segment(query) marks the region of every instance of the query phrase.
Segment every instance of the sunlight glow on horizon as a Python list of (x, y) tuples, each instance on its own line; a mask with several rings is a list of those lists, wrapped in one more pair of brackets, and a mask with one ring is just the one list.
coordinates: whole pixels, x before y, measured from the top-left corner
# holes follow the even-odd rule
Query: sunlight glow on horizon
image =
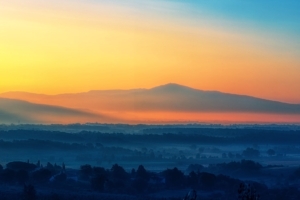
[(196, 18), (192, 20), (190, 16), (183, 16), (190, 9), (182, 2), (178, 5), (169, 1), (139, 4), (132, 0), (126, 3), (102, 1), (85, 3), (81, 1), (62, 3), (58, 1), (48, 2), (42, 2), (31, 0), (24, 1), (14, 0), (9, 2), (0, 2), (0, 22), (1, 26), (0, 49), (0, 93), (11, 91), (22, 91), (48, 94), (73, 93), (105, 89), (119, 89), (150, 88), (166, 83), (173, 82), (203, 90), (216, 90), (230, 93), (241, 94), (293, 103), (300, 103), (300, 65), (298, 41), (293, 44), (293, 38), (279, 38), (274, 34), (249, 27), (232, 27), (221, 26), (223, 20), (209, 16), (203, 19)]

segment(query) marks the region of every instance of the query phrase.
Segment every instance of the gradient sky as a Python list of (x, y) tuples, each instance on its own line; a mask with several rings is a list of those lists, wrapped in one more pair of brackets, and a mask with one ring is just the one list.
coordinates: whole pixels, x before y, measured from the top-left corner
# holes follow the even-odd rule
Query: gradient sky
[(79, 92), (100, 89), (116, 89), (149, 88), (170, 82), (174, 82), (203, 90), (216, 90), (229, 93), (242, 94), (300, 104), (300, 1), (264, 1), (254, 0), (250, 1), (230, 0), (226, 1), (182, 0), (91, 0), (87, 1), (79, 0), (68, 1), (46, 0), (0, 0), (0, 93), (10, 91), (23, 91), (48, 94)]

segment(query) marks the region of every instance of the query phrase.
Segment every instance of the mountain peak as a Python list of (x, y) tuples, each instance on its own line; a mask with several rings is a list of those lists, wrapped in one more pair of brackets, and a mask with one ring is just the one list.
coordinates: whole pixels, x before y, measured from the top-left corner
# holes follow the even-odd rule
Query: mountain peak
[(185, 86), (175, 83), (169, 83), (167, 84), (158, 86), (151, 89), (152, 90), (156, 91), (169, 92), (173, 92), (185, 90), (193, 90), (195, 89)]

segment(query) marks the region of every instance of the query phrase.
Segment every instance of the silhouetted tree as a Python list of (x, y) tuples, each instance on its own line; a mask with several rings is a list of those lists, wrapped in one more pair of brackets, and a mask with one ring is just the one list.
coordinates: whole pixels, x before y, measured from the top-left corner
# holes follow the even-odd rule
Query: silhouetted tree
[(112, 177), (115, 179), (120, 179), (125, 180), (129, 177), (128, 176), (127, 172), (124, 170), (125, 169), (117, 164), (114, 164), (111, 169)]
[(59, 182), (59, 183), (64, 182), (67, 178), (67, 176), (65, 172), (62, 172), (60, 173), (54, 177), (54, 181)]
[(268, 155), (270, 156), (274, 156), (275, 154), (275, 150), (271, 149), (270, 148), (267, 152)]
[(50, 170), (54, 168), (54, 166), (49, 162), (47, 162), (46, 168)]
[(203, 170), (204, 166), (199, 164), (190, 164), (187, 169), (186, 171), (189, 173), (193, 171), (195, 172), (199, 172)]
[(183, 185), (184, 185), (184, 180), (185, 178), (183, 172), (179, 170), (176, 167), (172, 169), (168, 169), (164, 171), (163, 172), (165, 179), (167, 187), (171, 187), (174, 188), (179, 187)]
[(216, 180), (216, 176), (213, 174), (205, 172), (203, 172), (199, 174), (200, 178), (200, 181), (203, 187), (208, 189), (212, 189), (212, 188), (215, 184)]
[(114, 164), (111, 169), (110, 172), (110, 174), (109, 181), (105, 182), (106, 191), (107, 190), (111, 191), (109, 192), (121, 193), (125, 191), (126, 191), (126, 185), (128, 184), (129, 174), (125, 171), (123, 167), (119, 166), (118, 164)]
[(190, 172), (187, 178), (187, 184), (192, 187), (196, 187), (198, 184), (198, 178), (197, 174), (193, 171), (191, 172)]
[(131, 176), (133, 179), (136, 175), (136, 170), (133, 168), (131, 171)]
[(108, 175), (108, 172), (104, 169), (106, 168), (100, 167), (93, 167), (93, 174), (96, 175)]
[(45, 168), (45, 169), (50, 170), (52, 174), (56, 174), (60, 172), (61, 172), (62, 168), (61, 166), (56, 165), (56, 162), (54, 165), (49, 162), (48, 162)]
[(65, 172), (65, 165), (66, 164), (62, 163), (62, 171)]
[(149, 177), (149, 176), (143, 165), (139, 165), (139, 166), (136, 172), (136, 178), (140, 178), (148, 181)]
[(186, 194), (185, 198), (182, 200), (196, 200), (197, 198), (197, 194), (195, 190), (192, 190), (187, 193), (189, 194)]
[(80, 168), (80, 179), (85, 180), (89, 180), (90, 176), (91, 177), (93, 173), (93, 167), (92, 169), (91, 165), (85, 164), (87, 165), (82, 165)]
[(261, 169), (262, 167), (262, 165), (258, 163), (251, 160), (242, 160), (241, 163), (241, 169), (243, 169), (245, 171), (257, 171)]
[(231, 160), (232, 159), (234, 158), (234, 154), (230, 152), (229, 151), (228, 156)]
[(52, 200), (60, 200), (63, 199), (59, 197), (61, 196), (57, 195), (59, 194), (53, 193), (51, 194), (49, 199)]
[(15, 171), (11, 169), (6, 168), (6, 169), (3, 170), (2, 173), (1, 177), (4, 182), (10, 183), (14, 182), (15, 178)]
[(27, 171), (23, 170), (18, 170), (20, 171), (16, 172), (16, 180), (21, 184), (23, 184), (29, 180), (29, 175)]
[(95, 176), (96, 177), (91, 178), (91, 184), (93, 189), (99, 191), (103, 191), (104, 189), (104, 185), (107, 180), (107, 179), (103, 174), (99, 174)]
[(23, 199), (26, 200), (35, 200), (36, 198), (36, 191), (33, 185), (29, 184), (29, 185), (24, 184), (23, 193)]
[(52, 172), (48, 169), (43, 168), (43, 169), (38, 170), (33, 172), (32, 175), (33, 180), (41, 183), (45, 183), (49, 181), (52, 175)]
[(242, 155), (245, 157), (251, 157), (249, 158), (254, 157), (259, 157), (260, 153), (258, 150), (251, 148), (247, 148), (247, 149), (243, 151)]
[(298, 167), (290, 177), (291, 181), (292, 180), (300, 179), (300, 167)]
[(234, 171), (239, 170), (245, 172), (255, 172), (259, 171), (262, 167), (262, 165), (258, 163), (251, 160), (243, 160), (239, 162), (233, 161), (233, 162), (217, 164), (216, 167), (217, 167), (222, 170), (229, 171)]
[(35, 169), (36, 167), (36, 165), (31, 163), (18, 161), (13, 161), (15, 162), (11, 162), (6, 164), (6, 168), (14, 170), (22, 170), (31, 171)]
[(140, 193), (145, 191), (148, 186), (148, 181), (144, 179), (140, 178), (135, 178), (137, 179), (134, 179), (132, 183), (132, 187), (136, 189), (136, 191)]
[(238, 196), (239, 200), (259, 200), (260, 196), (256, 193), (256, 191), (252, 186), (251, 188), (250, 184), (247, 185), (243, 183), (241, 183), (238, 190)]
[(144, 192), (148, 185), (149, 175), (147, 171), (146, 170), (143, 165), (140, 165), (137, 170), (135, 174), (135, 178), (132, 184), (133, 187), (139, 192)]
[(40, 161), (39, 159), (36, 165), (36, 167), (40, 168), (41, 166)]

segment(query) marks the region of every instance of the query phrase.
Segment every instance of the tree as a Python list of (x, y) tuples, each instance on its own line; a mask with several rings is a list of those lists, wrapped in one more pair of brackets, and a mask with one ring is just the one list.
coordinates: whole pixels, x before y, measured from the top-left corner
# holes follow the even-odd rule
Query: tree
[(93, 173), (96, 175), (106, 175), (109, 173), (104, 169), (106, 168), (100, 167), (93, 167)]
[(196, 200), (197, 198), (197, 194), (195, 190), (191, 190), (191, 191), (188, 192), (190, 193), (187, 193), (184, 199), (185, 200)]
[(92, 176), (93, 172), (93, 167), (92, 169), (91, 165), (85, 164), (87, 165), (82, 165), (80, 168), (80, 179), (85, 180), (89, 180), (90, 176)]
[(29, 180), (29, 175), (27, 171), (23, 170), (18, 170), (20, 171), (16, 172), (16, 180), (21, 184), (23, 184)]
[(260, 196), (260, 195), (256, 193), (256, 191), (253, 187), (252, 188), (250, 184), (247, 185), (243, 183), (241, 183), (238, 190), (238, 196), (239, 200), (259, 200)]
[(146, 180), (142, 178), (137, 178), (135, 179), (134, 179), (132, 183), (132, 187), (136, 189), (138, 193), (139, 192), (140, 193), (146, 191), (144, 190), (148, 187), (148, 183), (147, 180)]
[(269, 149), (267, 152), (268, 155), (270, 156), (274, 156), (275, 155), (275, 151), (273, 149)]
[(32, 178), (36, 181), (42, 183), (48, 182), (50, 179), (52, 175), (52, 172), (48, 169), (43, 168), (43, 169), (38, 170), (34, 172), (33, 171)]
[(163, 170), (164, 177), (165, 175), (166, 184), (168, 187), (175, 188), (182, 186), (184, 184), (184, 180), (185, 178), (183, 172), (179, 170), (176, 167), (172, 169), (168, 169), (164, 171)]
[(187, 180), (187, 184), (192, 187), (193, 187), (197, 186), (198, 182), (198, 178), (196, 173), (193, 171), (191, 172), (190, 172), (188, 177)]
[(237, 162), (235, 161), (227, 163), (217, 164), (218, 167), (223, 170), (230, 171), (242, 170), (244, 172), (254, 172), (259, 171), (262, 167), (262, 165), (258, 163), (251, 160), (243, 160), (239, 162)]
[(108, 172), (104, 169), (106, 168), (100, 167), (93, 167), (93, 176), (90, 180), (90, 182), (92, 186), (93, 189), (98, 191), (102, 191), (104, 190), (104, 186), (107, 180)]
[(117, 164), (114, 164), (111, 169), (112, 175), (113, 178), (118, 179), (126, 180), (128, 177), (128, 176), (127, 172), (124, 170), (125, 169)]
[(39, 159), (36, 165), (39, 169), (41, 166), (40, 161)]
[(298, 167), (290, 177), (290, 179), (295, 180), (296, 179), (300, 179), (300, 167)]
[(29, 185), (24, 184), (23, 195), (24, 200), (35, 200), (36, 198), (36, 191), (33, 185), (29, 184)]
[(126, 190), (126, 186), (128, 182), (129, 177), (130, 177), (128, 173), (124, 170), (125, 169), (117, 164), (114, 164), (111, 169), (110, 171), (110, 175), (109, 180), (105, 183), (106, 190), (117, 193), (122, 192), (123, 192)]
[(228, 156), (231, 160), (232, 159), (234, 158), (234, 154), (230, 152), (229, 151)]
[(65, 172), (61, 172), (61, 173), (57, 175), (54, 177), (54, 181), (59, 182), (64, 182), (67, 178), (67, 176)]
[(149, 179), (149, 176), (146, 170), (143, 165), (139, 165), (139, 166), (136, 172), (136, 177), (139, 178), (147, 180)]
[(59, 173), (62, 169), (62, 167), (57, 165), (56, 166), (56, 162), (54, 165), (49, 162), (48, 162), (45, 168), (48, 170), (49, 170), (54, 174)]
[(251, 157), (249, 158), (255, 157), (259, 157), (260, 153), (259, 150), (258, 150), (251, 148), (247, 148), (247, 149), (242, 152), (244, 153), (242, 153), (244, 157)]
[(242, 160), (241, 163), (241, 169), (242, 169), (249, 172), (252, 171), (259, 171), (262, 167), (262, 165), (258, 163), (251, 160)]
[(226, 153), (222, 153), (222, 158), (227, 158), (227, 154)]
[(146, 170), (143, 165), (139, 165), (139, 166), (135, 174), (136, 175), (134, 180), (132, 184), (135, 189), (139, 192), (143, 192), (147, 187), (148, 185), (149, 175), (147, 171)]
[(212, 188), (215, 184), (216, 180), (216, 176), (213, 174), (205, 172), (201, 172), (203, 173), (200, 173), (200, 180), (203, 186), (203, 187), (208, 188)]
[(6, 169), (3, 170), (2, 175), (2, 180), (5, 182), (10, 183), (14, 182), (15, 178), (15, 171), (11, 169), (6, 168)]
[(102, 173), (101, 175), (99, 174), (97, 175), (91, 179), (91, 184), (93, 189), (99, 191), (103, 191), (104, 189), (104, 185), (107, 180), (105, 176)]
[(133, 167), (131, 171), (131, 176), (132, 178), (136, 176), (136, 171)]
[(22, 170), (31, 171), (35, 169), (37, 167), (35, 166), (37, 165), (33, 164), (27, 162), (15, 161), (13, 162), (11, 162), (6, 164), (6, 168), (14, 170)]
[(190, 164), (186, 170), (188, 173), (193, 171), (198, 172), (202, 171), (204, 167), (203, 165), (197, 164)]

